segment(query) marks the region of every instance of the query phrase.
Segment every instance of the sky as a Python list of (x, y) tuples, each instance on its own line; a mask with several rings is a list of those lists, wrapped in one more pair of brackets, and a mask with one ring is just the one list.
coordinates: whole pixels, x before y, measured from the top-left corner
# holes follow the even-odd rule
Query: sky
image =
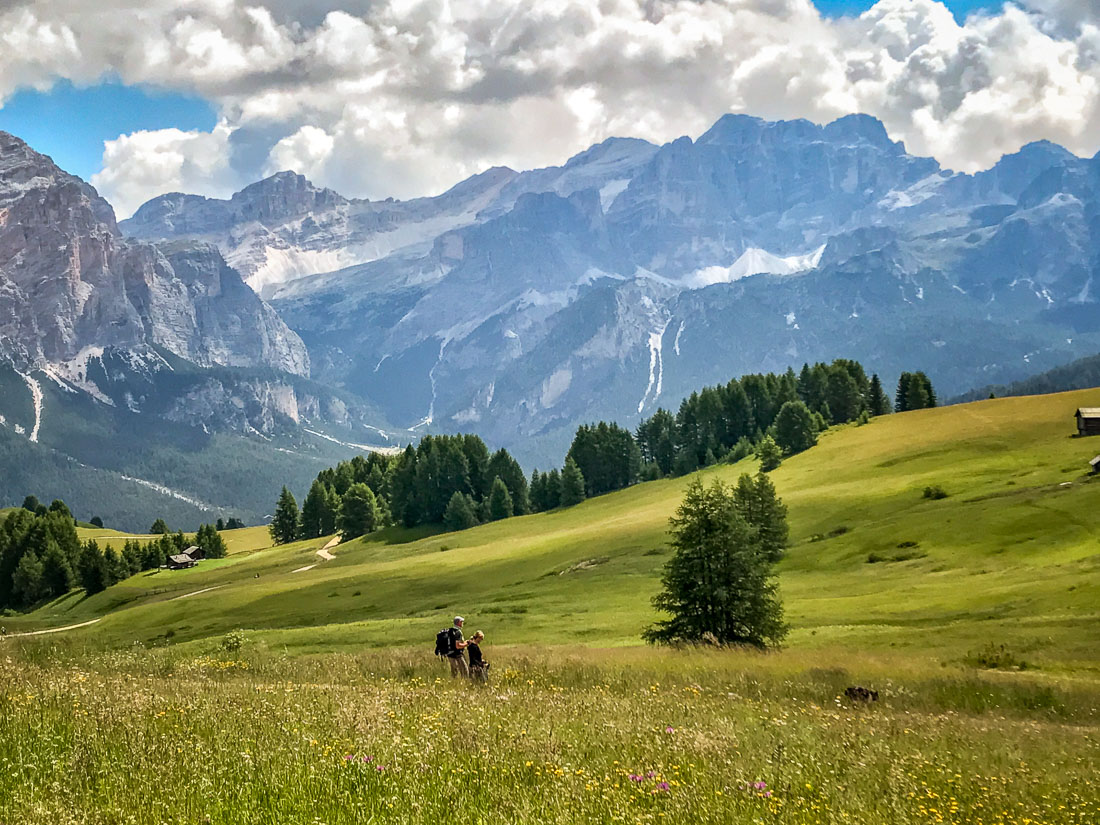
[(934, 156), (949, 168), (976, 172), (1032, 140), (1051, 139), (1084, 156), (1100, 152), (1100, 3), (1095, 0), (878, 0), (409, 0), (0, 0), (0, 128), (18, 135), (97, 187), (124, 218), (150, 197), (174, 190), (222, 198), (264, 175), (290, 168), (350, 196), (378, 198), (434, 194), (493, 164), (523, 169), (555, 164), (609, 136), (636, 136), (659, 142), (700, 134), (727, 111), (776, 119), (804, 117), (822, 124), (854, 111), (874, 115), (913, 153)]

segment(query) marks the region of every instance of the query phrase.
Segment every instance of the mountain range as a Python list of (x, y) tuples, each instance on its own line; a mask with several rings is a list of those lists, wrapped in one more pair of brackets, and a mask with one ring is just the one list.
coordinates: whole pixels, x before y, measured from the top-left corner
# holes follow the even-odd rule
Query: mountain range
[[(117, 226), (111, 208), (91, 188), (11, 136), (0, 135), (0, 369), (5, 433), (61, 446), (73, 442), (74, 424), (50, 434), (50, 410), (90, 404), (69, 422), (103, 419), (112, 439), (166, 427), (215, 439), (235, 438), (289, 455), (400, 445), (428, 431), (476, 431), (494, 446), (507, 446), (528, 466), (558, 464), (578, 423), (608, 417), (629, 425), (699, 387), (743, 374), (839, 357), (859, 358), (890, 382), (904, 369), (927, 372), (942, 396), (1017, 379), (1100, 350), (1096, 276), (1100, 265), (1100, 159), (1082, 159), (1051, 143), (1033, 143), (975, 176), (945, 170), (933, 159), (912, 156), (872, 117), (854, 115), (823, 125), (726, 115), (698, 139), (681, 138), (660, 147), (637, 139), (610, 138), (557, 167), (521, 172), (495, 167), (435, 197), (404, 201), (351, 199), (281, 171), (223, 200), (176, 193), (154, 198)], [(202, 468), (176, 478), (188, 497)], [(260, 517), (259, 493), (246, 512)]]
[(558, 460), (576, 423), (605, 416), (630, 422), (662, 405), (676, 406), (686, 392), (739, 374), (847, 355), (871, 365), (889, 380), (905, 369), (924, 369), (945, 395), (1016, 378), (1100, 350), (1100, 316), (1096, 314), (1100, 161), (1082, 159), (1051, 143), (1033, 143), (976, 176), (943, 170), (934, 159), (911, 156), (873, 117), (851, 115), (824, 126), (726, 115), (696, 141), (685, 137), (662, 146), (631, 139), (609, 139), (557, 167), (526, 172), (497, 168), (462, 183), (438, 197), (403, 202), (350, 200), (288, 172), (275, 175), (224, 201), (175, 194), (151, 200), (120, 226), (127, 235), (149, 241), (189, 238), (213, 243), (307, 344), (315, 379), (369, 400), (395, 425), (415, 431), (474, 429), (530, 462)]

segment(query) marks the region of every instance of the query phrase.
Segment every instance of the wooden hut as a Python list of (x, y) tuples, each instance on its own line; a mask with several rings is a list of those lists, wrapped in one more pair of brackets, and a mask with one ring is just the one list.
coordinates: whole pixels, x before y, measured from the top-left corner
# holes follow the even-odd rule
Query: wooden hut
[(166, 567), (171, 570), (185, 569), (196, 566), (196, 560), (185, 554), (182, 553), (168, 556)]
[(182, 553), (195, 561), (199, 561), (205, 559), (205, 551), (200, 547), (196, 545), (193, 545), (186, 548)]
[(1095, 407), (1091, 408), (1079, 408), (1076, 412), (1076, 418), (1079, 436), (1089, 436), (1100, 435), (1100, 407)]

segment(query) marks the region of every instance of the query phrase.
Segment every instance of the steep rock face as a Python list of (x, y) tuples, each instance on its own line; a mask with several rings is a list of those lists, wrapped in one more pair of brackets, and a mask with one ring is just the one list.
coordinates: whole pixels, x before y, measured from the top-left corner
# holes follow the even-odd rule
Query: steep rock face
[[(1016, 377), (1100, 349), (1100, 313), (1096, 313), (1100, 264), (1100, 162), (1078, 158), (1051, 143), (1034, 143), (977, 176), (944, 171), (933, 159), (910, 156), (873, 117), (853, 116), (822, 126), (803, 121), (773, 123), (731, 114), (695, 141), (684, 137), (659, 148), (641, 141), (607, 140), (558, 167), (470, 180), (440, 198), (369, 206), (408, 233), (408, 214), (463, 215), (447, 224), (419, 220), (417, 242), (396, 248), (339, 247), (340, 234), (321, 228), (345, 207), (331, 206), (281, 225), (278, 243), (314, 244), (343, 257), (334, 272), (315, 271), (267, 288), (273, 305), (309, 346), (316, 378), (375, 401), (395, 424), (416, 429), (475, 429), (530, 461), (558, 460), (576, 423), (603, 416), (629, 423), (699, 387), (745, 373), (843, 356), (863, 359), (889, 383), (901, 369), (927, 370), (945, 394)], [(236, 255), (232, 234), (246, 225), (236, 218), (216, 243)], [(265, 256), (276, 255), (249, 229)], [(161, 222), (161, 235), (182, 233)]]
[(163, 249), (126, 240), (120, 235), (111, 209), (89, 185), (64, 172), (16, 138), (0, 132), (0, 335), (5, 355), (26, 367), (70, 361), (88, 348), (107, 346), (140, 350), (159, 347), (200, 366), (268, 367), (298, 375), (309, 375), (309, 357), (299, 337), (245, 285), (214, 248), (191, 243)]

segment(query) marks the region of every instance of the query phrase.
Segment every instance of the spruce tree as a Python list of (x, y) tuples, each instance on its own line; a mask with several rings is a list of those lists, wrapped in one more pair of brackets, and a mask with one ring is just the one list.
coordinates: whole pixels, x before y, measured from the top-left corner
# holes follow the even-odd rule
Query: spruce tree
[(450, 531), (458, 531), (468, 529), (477, 525), (478, 520), (471, 505), (470, 497), (456, 490), (448, 503), (444, 516), (444, 525)]
[(734, 490), (734, 497), (738, 512), (755, 531), (761, 552), (770, 563), (778, 562), (788, 544), (789, 532), (786, 506), (777, 495), (774, 485), (766, 474), (759, 473), (754, 480), (747, 474), (741, 475)]
[(932, 404), (928, 394), (928, 388), (927, 379), (919, 372), (910, 374), (905, 394), (907, 410), (916, 410), (928, 408)]
[(771, 435), (765, 435), (760, 441), (756, 449), (756, 456), (760, 462), (760, 470), (765, 473), (773, 470), (779, 467), (782, 459), (782, 451)]
[(298, 538), (299, 530), (299, 513), (297, 503), (292, 493), (284, 486), (281, 492), (269, 530), (273, 541), (277, 544), (283, 544), (293, 542)]
[(84, 546), (81, 552), (78, 563), (78, 573), (80, 584), (88, 595), (93, 595), (105, 589), (109, 584), (109, 576), (104, 558), (95, 541), (89, 541)]
[(169, 533), (169, 529), (165, 521), (161, 518), (157, 518), (152, 525), (149, 532), (153, 535), (160, 535)]
[(489, 500), (489, 520), (494, 521), (511, 517), (513, 513), (513, 504), (511, 494), (503, 481), (498, 477), (493, 480)]
[(106, 581), (109, 586), (114, 584), (127, 578), (129, 573), (128, 568), (124, 563), (120, 554), (113, 546), (108, 545), (105, 549), (103, 554), (106, 573)]
[(566, 507), (578, 504), (586, 498), (586, 488), (584, 476), (577, 463), (571, 458), (567, 458), (561, 476), (560, 505)]
[[(556, 468), (543, 475), (544, 481), (546, 510), (551, 510), (561, 506), (562, 492), (562, 476)], [(583, 494), (583, 477), (580, 481), (580, 489)]]
[(12, 595), (16, 604), (25, 607), (30, 607), (41, 599), (44, 595), (43, 582), (43, 567), (36, 553), (32, 550), (23, 554), (12, 576)]
[(694, 642), (713, 639), (722, 644), (746, 644), (761, 648), (778, 644), (787, 633), (771, 563), (761, 550), (757, 533), (739, 513), (734, 494), (718, 480), (708, 489), (697, 479), (688, 487), (683, 502), (670, 520), (674, 555), (666, 565), (662, 579), (662, 591), (654, 598), (654, 606), (670, 616), (645, 631), (643, 637), (651, 643)]
[(324, 486), (320, 481), (315, 479), (312, 484), (303, 503), (301, 510), (301, 537), (307, 539), (319, 537), (326, 534), (323, 530), (324, 525), (325, 511), (327, 507), (327, 492)]
[(908, 372), (902, 372), (899, 378), (895, 394), (895, 412), (904, 412), (910, 409), (907, 395), (912, 375)]
[(215, 525), (204, 524), (200, 526), (195, 538), (195, 544), (203, 550), (205, 557), (209, 559), (222, 558), (227, 555), (227, 546), (224, 539), (217, 530)]
[[(337, 528), (337, 523), (341, 502), (339, 495), (336, 492), (334, 487), (328, 486), (325, 489), (324, 509), (322, 510), (321, 525), (321, 535), (330, 535), (336, 532)], [(387, 524), (390, 518), (387, 512), (385, 520)]]
[(46, 552), (42, 559), (42, 571), (43, 585), (50, 596), (56, 597), (69, 592), (74, 587), (74, 574), (69, 560), (56, 542), (48, 541)]
[(891, 405), (890, 400), (883, 388), (880, 379), (876, 372), (872, 376), (869, 388), (867, 409), (871, 416), (879, 416), (887, 414), (891, 411)]
[(813, 414), (803, 401), (788, 401), (780, 409), (773, 426), (774, 440), (786, 454), (794, 454), (808, 449), (816, 444), (817, 438)]
[(354, 483), (343, 495), (337, 521), (337, 525), (343, 539), (345, 540), (370, 533), (381, 527), (381, 517), (376, 498), (366, 483)]

